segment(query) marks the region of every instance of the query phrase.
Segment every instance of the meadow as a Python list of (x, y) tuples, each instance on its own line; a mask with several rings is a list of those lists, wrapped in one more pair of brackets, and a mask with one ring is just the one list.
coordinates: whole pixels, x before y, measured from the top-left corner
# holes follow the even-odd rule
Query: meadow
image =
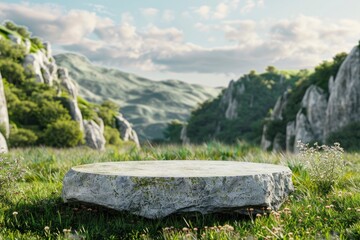
[[(10, 153), (1, 156), (0, 167), (0, 239), (360, 239), (360, 153), (343, 153), (344, 165), (337, 174), (338, 180), (329, 190), (323, 191), (315, 184), (316, 180), (306, 167), (304, 160), (300, 155), (263, 152), (259, 149), (240, 142), (231, 146), (213, 142), (208, 144), (183, 146), (145, 146), (140, 150), (126, 145), (122, 149), (110, 148), (103, 152), (95, 151), (85, 147), (62, 149), (39, 147), (34, 148), (12, 149)], [(262, 214), (252, 214), (252, 209), (248, 209), (248, 215), (230, 214), (215, 214), (203, 215), (196, 213), (174, 215), (158, 220), (151, 220), (95, 206), (78, 203), (64, 204), (61, 198), (62, 180), (67, 171), (73, 166), (87, 163), (111, 161), (156, 160), (187, 160), (196, 159), (231, 160), (280, 164), (288, 166), (293, 172), (293, 182), (296, 189), (277, 212), (266, 208)], [(312, 161), (316, 154), (310, 154), (308, 160)]]

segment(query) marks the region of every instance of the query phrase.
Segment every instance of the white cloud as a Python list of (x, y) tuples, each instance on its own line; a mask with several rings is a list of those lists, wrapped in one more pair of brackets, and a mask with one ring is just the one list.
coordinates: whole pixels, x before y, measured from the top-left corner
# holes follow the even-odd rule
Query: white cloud
[(228, 13), (228, 7), (225, 3), (221, 3), (217, 5), (216, 10), (213, 15), (214, 18), (217, 19), (222, 19), (226, 17)]
[(210, 25), (206, 25), (200, 22), (197, 22), (194, 26), (196, 29), (202, 32), (209, 32), (211, 28), (211, 27)]
[[(223, 21), (216, 25), (206, 25), (200, 22), (193, 25), (198, 29), (212, 33), (217, 32), (223, 34), (224, 38), (228, 43), (221, 47), (207, 48), (186, 42), (186, 32), (174, 27), (166, 28), (150, 25), (144, 28), (138, 28), (132, 19), (131, 14), (123, 13), (121, 23), (116, 23), (108, 18), (99, 16), (95, 13), (79, 10), (72, 10), (68, 11), (55, 5), (16, 4), (0, 3), (0, 20), (11, 19), (16, 23), (28, 26), (34, 34), (52, 42), (60, 48), (81, 53), (96, 62), (117, 66), (157, 71), (164, 71), (185, 73), (198, 72), (202, 73), (239, 74), (247, 72), (251, 69), (262, 70), (268, 65), (273, 65), (286, 69), (312, 67), (324, 59), (328, 59), (340, 51), (349, 51), (352, 46), (358, 43), (360, 32), (360, 21), (346, 20), (322, 19), (317, 17), (299, 16), (295, 18), (266, 21), (262, 23), (246, 20)], [(213, 41), (215, 37), (218, 43), (219, 38), (216, 34), (206, 35), (204, 41)]]
[(159, 11), (158, 9), (154, 8), (143, 8), (139, 10), (141, 11), (141, 13), (146, 17), (153, 17), (157, 15)]
[(259, 7), (264, 7), (265, 3), (264, 4), (264, 0), (247, 0), (245, 5), (240, 9), (241, 13), (246, 13), (251, 12), (254, 8)]
[(164, 21), (169, 22), (173, 21), (175, 19), (175, 15), (174, 11), (170, 10), (165, 10), (163, 13), (162, 17)]
[(129, 12), (125, 12), (121, 14), (121, 22), (124, 23), (131, 23), (135, 20), (134, 19), (133, 15)]
[(210, 10), (211, 10), (209, 6), (205, 5), (203, 5), (201, 6), (194, 11), (198, 14), (199, 14), (202, 18), (207, 19), (210, 17)]

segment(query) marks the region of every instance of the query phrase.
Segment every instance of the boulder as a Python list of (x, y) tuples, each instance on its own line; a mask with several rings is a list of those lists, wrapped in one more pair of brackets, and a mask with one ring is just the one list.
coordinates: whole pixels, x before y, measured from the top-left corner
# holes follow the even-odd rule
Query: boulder
[(80, 127), (80, 129), (83, 133), (84, 129), (82, 114), (78, 105), (77, 100), (78, 99), (72, 99), (72, 98), (68, 100), (69, 106), (69, 112), (73, 120), (78, 122)]
[(317, 86), (311, 85), (306, 91), (301, 104), (305, 110), (305, 114), (311, 128), (312, 133), (314, 138), (313, 141), (323, 141), (324, 125), (326, 118), (327, 100), (327, 96), (324, 90)]
[(0, 153), (6, 153), (8, 152), (8, 148), (7, 143), (5, 138), (2, 134), (1, 132), (0, 135)]
[(9, 137), (10, 129), (8, 112), (6, 99), (4, 89), (1, 73), (0, 74), (0, 127), (3, 127), (5, 131), (5, 135), (7, 139)]
[(130, 123), (120, 114), (116, 116), (116, 125), (120, 133), (120, 136), (123, 141), (132, 141), (137, 145), (135, 146), (140, 147), (140, 145), (137, 134), (133, 128), (132, 128)]
[(292, 172), (288, 167), (276, 165), (229, 161), (186, 161), (134, 161), (98, 163), (73, 167), (65, 176), (63, 182), (62, 197), (65, 202), (82, 202), (99, 205), (116, 210), (129, 212), (150, 219), (162, 218), (174, 213), (191, 212), (199, 212), (203, 214), (218, 212), (230, 212), (249, 213), (246, 209), (250, 207), (254, 208), (254, 212), (261, 212), (268, 207), (277, 210), (294, 188), (291, 179)]
[(14, 43), (18, 45), (22, 44), (22, 40), (20, 36), (19, 35), (9, 34), (8, 36), (10, 40)]
[(336, 76), (335, 81), (329, 84), (330, 88), (330, 93), (326, 113), (326, 117), (324, 135), (325, 141), (329, 136), (330, 134), (337, 131), (351, 123), (360, 121), (360, 50), (358, 46), (353, 48), (353, 49), (343, 62)]
[(105, 150), (105, 145), (106, 141), (104, 137), (104, 133), (99, 125), (92, 120), (84, 120), (83, 122), (85, 133), (85, 140), (87, 145), (92, 148), (98, 150)]

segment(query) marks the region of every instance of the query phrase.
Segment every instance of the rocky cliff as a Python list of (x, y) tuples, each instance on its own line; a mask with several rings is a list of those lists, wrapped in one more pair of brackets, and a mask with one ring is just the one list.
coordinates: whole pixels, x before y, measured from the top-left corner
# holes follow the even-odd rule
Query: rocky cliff
[[(310, 85), (306, 89), (305, 93), (303, 94), (298, 108), (296, 116), (292, 121), (285, 113), (276, 114), (280, 120), (283, 120), (282, 124), (286, 129), (286, 137), (284, 141), (279, 150), (297, 151), (296, 145), (299, 140), (305, 143), (314, 142), (327, 143), (329, 136), (336, 134), (348, 125), (360, 122), (360, 49), (357, 45), (341, 63), (340, 68), (332, 75), (327, 79), (328, 89), (321, 88), (316, 82), (320, 82), (318, 78), (311, 84), (311, 80), (308, 81)], [(265, 143), (275, 141), (266, 135), (266, 131), (275, 124), (271, 122), (263, 127), (265, 130), (262, 137), (264, 142), (263, 149), (269, 149), (270, 145)], [(276, 112), (280, 103), (277, 103), (274, 108), (274, 113)], [(333, 65), (332, 70), (337, 66)], [(298, 90), (295, 89), (293, 95)]]
[[(17, 26), (12, 23), (5, 23), (5, 26), (0, 25), (0, 34), (1, 48), (5, 54), (0, 53), (1, 66), (5, 69), (13, 68), (7, 71), (7, 82), (6, 80), (8, 94), (11, 98), (12, 108), (12, 113), (21, 128), (20, 131), (27, 138), (32, 138), (34, 143), (38, 138), (34, 131), (44, 131), (45, 131), (48, 125), (48, 121), (52, 123), (57, 120), (57, 117), (61, 118), (60, 114), (65, 115), (61, 120), (66, 120), (69, 113), (73, 121), (77, 122), (87, 145), (96, 149), (103, 150), (105, 146), (104, 127), (103, 120), (98, 117), (99, 105), (91, 105), (84, 101), (82, 110), (78, 103), (79, 95), (79, 88), (75, 81), (70, 77), (67, 69), (62, 67), (58, 67), (52, 54), (51, 44), (47, 42), (42, 42), (36, 38), (31, 38), (30, 33), (26, 33), (25, 27)], [(9, 123), (8, 108), (4, 91), (3, 81), (0, 74), (0, 123), (1, 127), (0, 146), (5, 151), (7, 151), (6, 139), (8, 139), (10, 128)], [(121, 136), (119, 130), (119, 136), (125, 141), (134, 141), (138, 147), (139, 145), (138, 139)], [(24, 89), (27, 89), (26, 94), (30, 96), (35, 95), (30, 101), (22, 96)], [(42, 126), (35, 126), (35, 130), (23, 128), (25, 123), (25, 125), (37, 124)], [(26, 141), (21, 142), (17, 136), (17, 146), (23, 146), (27, 144)], [(23, 114), (16, 113), (16, 106), (19, 106)], [(18, 74), (13, 80), (9, 72)], [(35, 88), (40, 92), (34, 93), (28, 92)], [(8, 49), (13, 47), (18, 49), (12, 52)], [(136, 132), (131, 129), (132, 136), (136, 136)], [(39, 113), (34, 113), (32, 108), (36, 108)], [(12, 93), (13, 89), (21, 94)], [(29, 88), (24, 87), (25, 84), (30, 84)], [(19, 132), (16, 125), (14, 125), (15, 130)], [(87, 114), (85, 119), (82, 111)], [(45, 94), (40, 91), (47, 91)], [(83, 107), (87, 104), (87, 109)], [(45, 106), (49, 106), (44, 111)], [(125, 120), (130, 127), (130, 123)], [(48, 87), (40, 87), (45, 85)], [(18, 70), (12, 70), (18, 68)]]
[[(239, 140), (245, 140), (256, 144), (271, 145), (266, 139), (261, 139), (262, 125), (263, 119), (268, 115), (270, 108), (274, 105), (277, 100), (277, 96), (292, 86), (298, 78), (297, 73), (292, 74), (272, 69), (273, 70), (258, 74), (251, 72), (243, 76), (236, 81), (231, 81), (226, 89), (214, 100), (203, 103), (200, 107), (192, 113), (187, 125), (183, 130), (181, 136), (187, 142), (197, 143), (210, 141), (215, 139), (229, 143), (233, 143)], [(278, 100), (276, 109), (272, 116), (276, 119), (278, 115), (277, 111), (281, 111), (282, 105), (282, 101)]]

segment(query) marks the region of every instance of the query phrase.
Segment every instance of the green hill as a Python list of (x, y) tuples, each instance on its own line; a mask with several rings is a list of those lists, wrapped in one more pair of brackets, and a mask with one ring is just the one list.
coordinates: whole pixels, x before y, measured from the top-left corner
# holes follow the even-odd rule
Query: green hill
[(214, 88), (191, 84), (176, 80), (154, 81), (132, 74), (113, 69), (96, 66), (83, 56), (69, 53), (55, 56), (56, 61), (58, 65), (69, 69), (70, 76), (78, 83), (80, 90), (80, 95), (90, 102), (101, 102), (104, 100), (109, 99), (120, 105), (121, 111), (126, 118), (132, 123), (139, 136), (143, 140), (162, 139), (164, 129), (170, 121), (175, 120), (185, 121), (189, 118), (190, 113), (198, 104), (215, 97), (220, 93), (221, 89)]

